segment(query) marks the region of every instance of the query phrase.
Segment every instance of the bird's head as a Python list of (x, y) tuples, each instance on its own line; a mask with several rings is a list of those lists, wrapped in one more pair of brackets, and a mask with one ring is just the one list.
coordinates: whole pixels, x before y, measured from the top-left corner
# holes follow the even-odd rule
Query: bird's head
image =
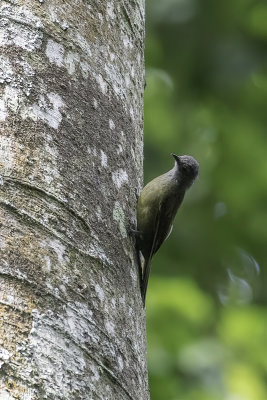
[(174, 157), (179, 176), (179, 177), (187, 188), (190, 187), (198, 175), (199, 173), (199, 163), (191, 156), (186, 155), (182, 156), (179, 156), (173, 153), (171, 155)]

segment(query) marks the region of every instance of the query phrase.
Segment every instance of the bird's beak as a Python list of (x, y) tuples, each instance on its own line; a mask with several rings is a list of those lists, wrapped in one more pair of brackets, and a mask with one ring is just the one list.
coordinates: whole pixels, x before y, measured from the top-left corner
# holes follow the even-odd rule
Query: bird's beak
[(181, 158), (177, 155), (173, 153), (170, 154), (174, 157), (174, 158), (177, 163), (179, 163), (180, 159)]

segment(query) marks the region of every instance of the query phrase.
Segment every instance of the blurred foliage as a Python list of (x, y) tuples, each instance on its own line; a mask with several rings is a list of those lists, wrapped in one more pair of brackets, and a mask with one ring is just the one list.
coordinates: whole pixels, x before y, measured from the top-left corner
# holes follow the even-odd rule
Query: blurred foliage
[(152, 276), (149, 284), (147, 302), (148, 355), (152, 400), (267, 400), (267, 292), (265, 288), (267, 279), (266, 253), (267, 231), (267, 8), (266, 1), (246, 0), (226, 0), (221, 2), (210, 0), (147, 0), (145, 120), (145, 182), (171, 168), (173, 163), (170, 152), (193, 155), (200, 162), (200, 177), (186, 195), (182, 206), (178, 213), (172, 234), (153, 259)]

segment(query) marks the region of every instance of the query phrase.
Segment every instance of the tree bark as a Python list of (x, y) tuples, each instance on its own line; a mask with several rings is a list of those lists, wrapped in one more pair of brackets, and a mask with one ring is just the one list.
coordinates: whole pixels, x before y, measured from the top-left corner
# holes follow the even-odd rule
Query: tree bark
[(142, 149), (144, 68), (143, 59), (144, 35), (144, 0), (74, 0), (1, 0), (0, 8), (0, 202), (0, 399), (78, 399), (145, 400), (149, 398), (147, 379), (145, 325), (145, 317), (140, 296), (139, 277), (134, 245), (128, 229), (135, 226), (136, 200), (142, 185)]

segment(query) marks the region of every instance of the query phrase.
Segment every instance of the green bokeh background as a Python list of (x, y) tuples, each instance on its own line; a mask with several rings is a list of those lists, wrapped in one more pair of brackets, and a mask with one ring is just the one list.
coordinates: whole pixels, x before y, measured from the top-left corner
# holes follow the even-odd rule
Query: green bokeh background
[(146, 71), (145, 108), (145, 182), (171, 168), (174, 163), (170, 153), (193, 155), (200, 162), (200, 177), (189, 191), (177, 216), (172, 234), (154, 257), (147, 299), (148, 356), (151, 394), (151, 400), (267, 400), (267, 292), (266, 288), (267, 266), (266, 246), (267, 240), (267, 2), (252, 0), (146, 0)]

